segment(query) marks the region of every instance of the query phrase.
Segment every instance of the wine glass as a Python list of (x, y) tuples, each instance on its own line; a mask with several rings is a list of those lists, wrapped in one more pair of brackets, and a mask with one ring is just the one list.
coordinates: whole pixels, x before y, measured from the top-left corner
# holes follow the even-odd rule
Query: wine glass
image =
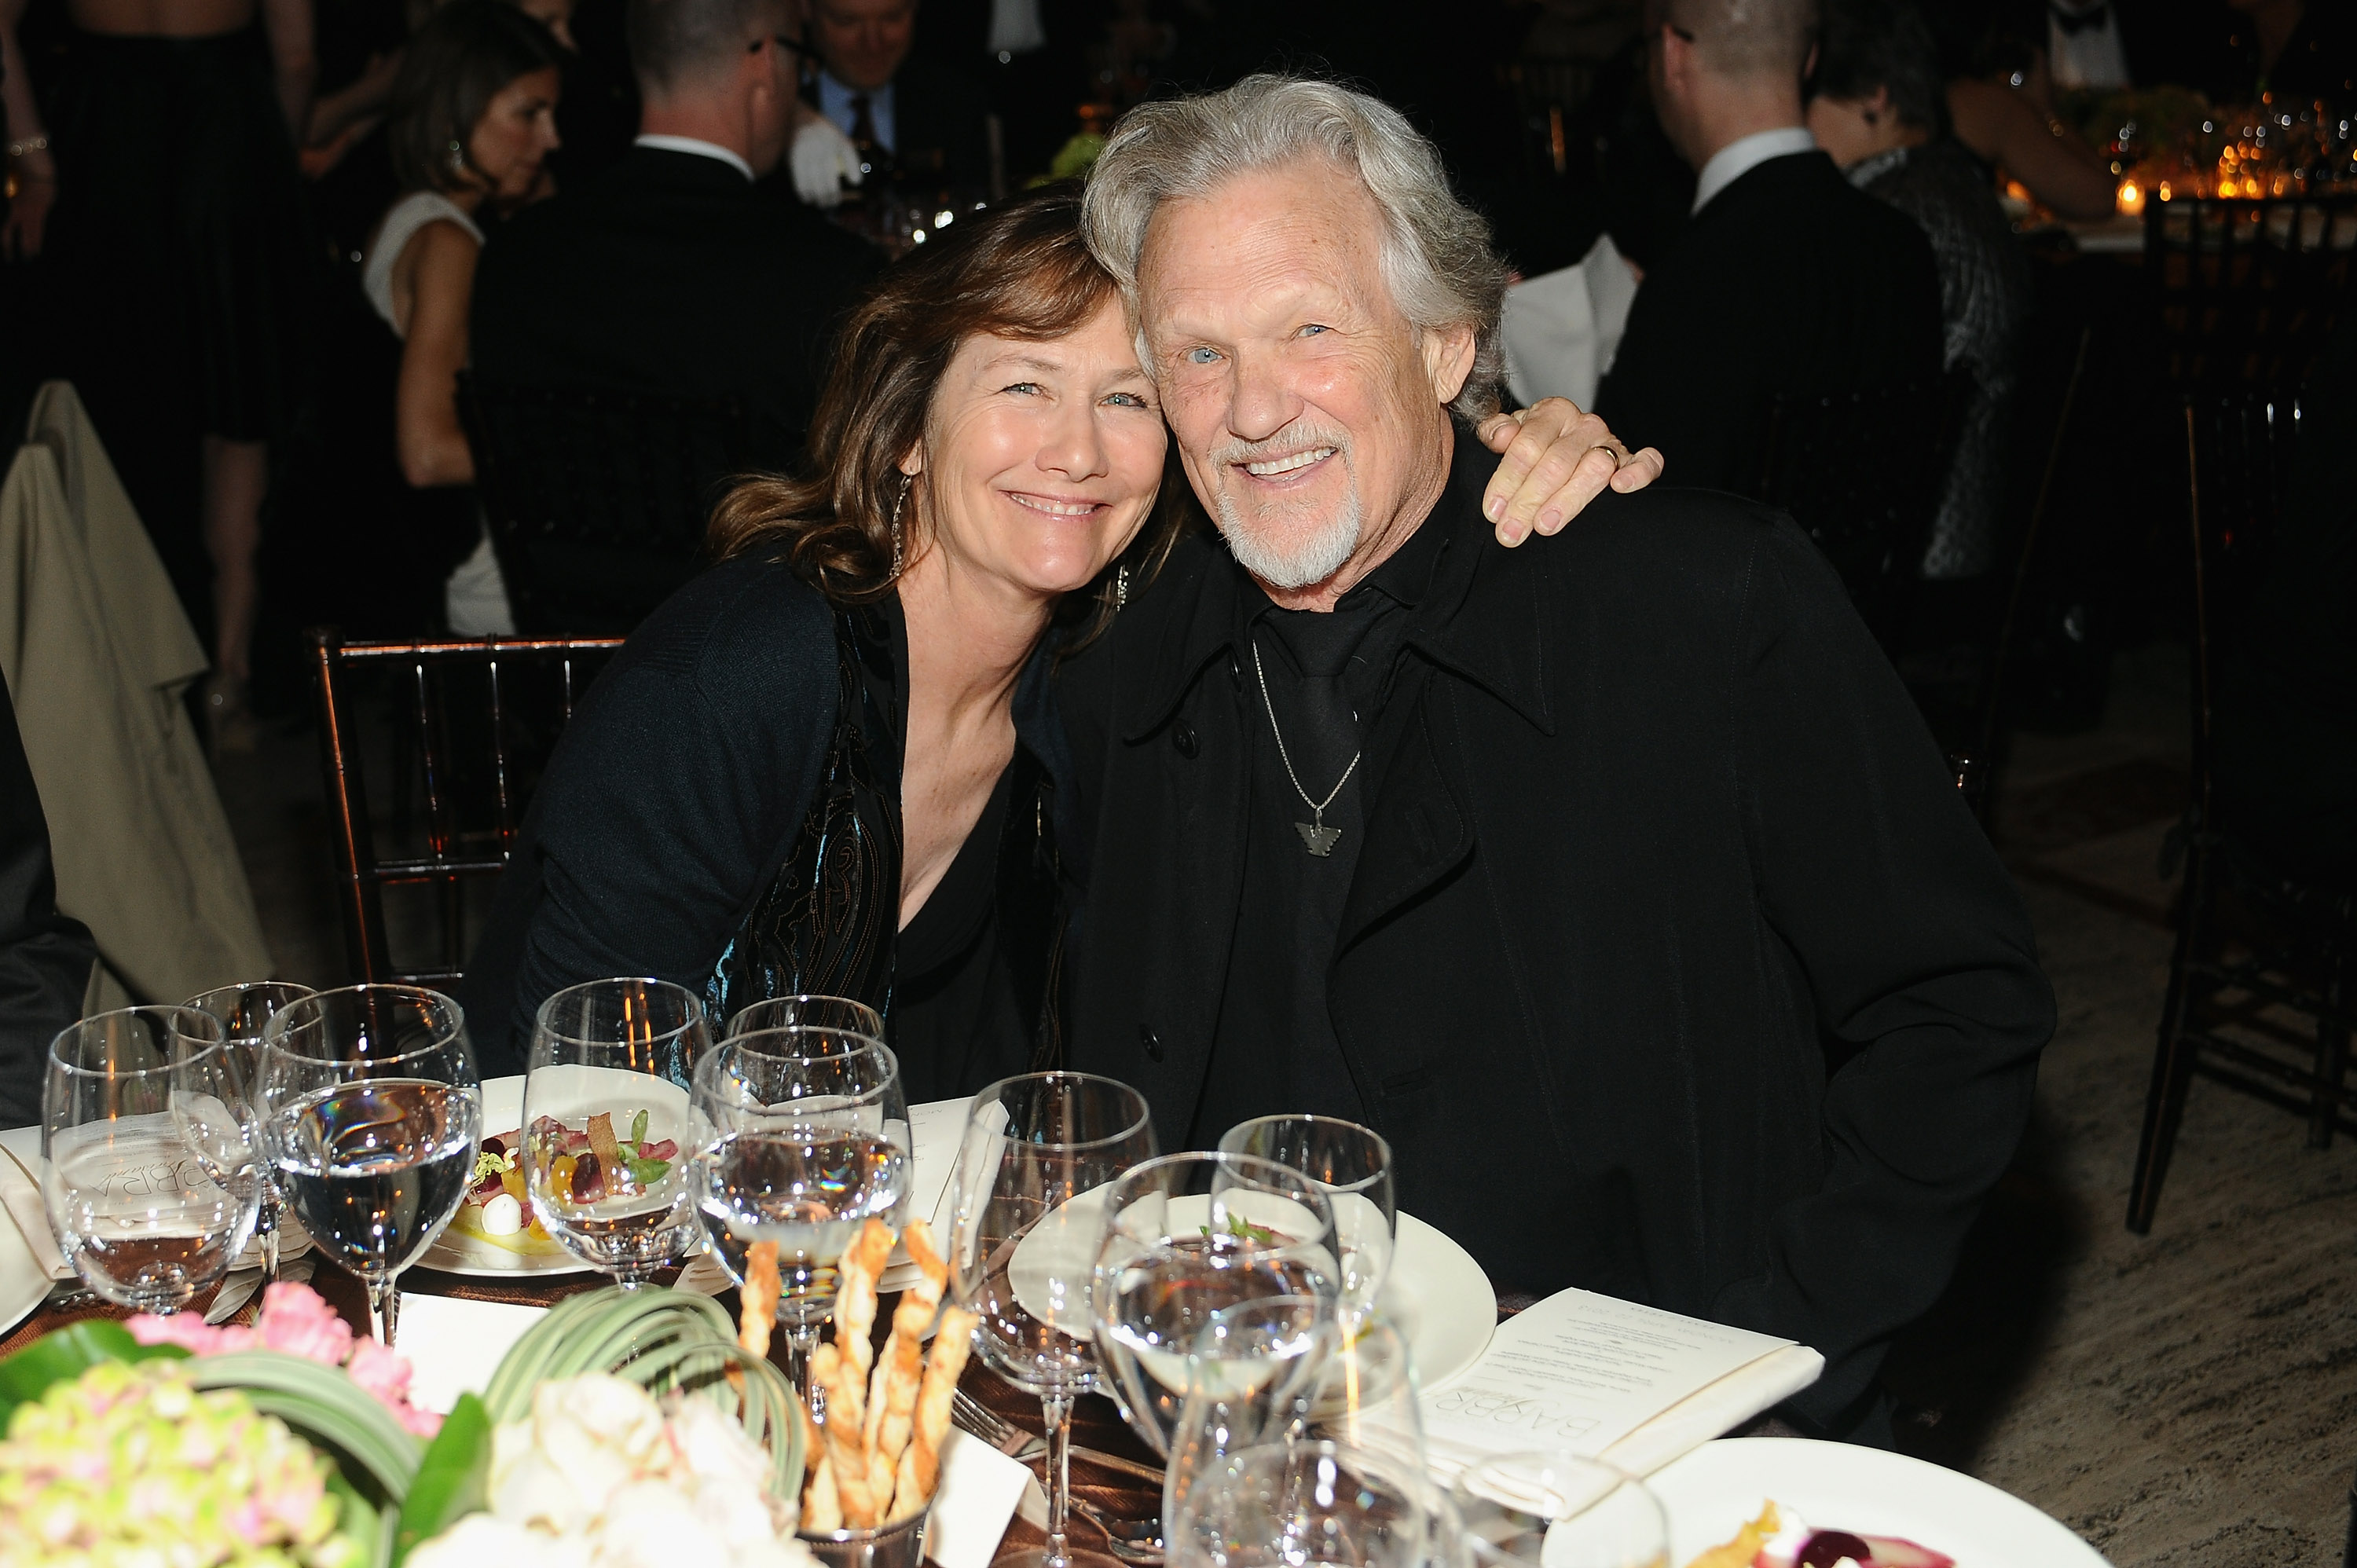
[(573, 1255), (614, 1278), (623, 1291), (639, 1289), (702, 1244), (688, 1165), (694, 1141), (690, 1099), (694, 1067), (710, 1043), (703, 1006), (694, 994), (679, 985), (653, 979), (615, 978), (577, 984), (550, 995), (537, 1010), (522, 1101), (522, 1148), (498, 1151), (522, 1162), (522, 1184), (542, 1227)]
[(854, 999), (819, 994), (794, 994), (764, 999), (748, 1004), (728, 1019), (724, 1036), (730, 1037), (772, 1028), (807, 1026), (860, 1035), (881, 1041), (885, 1036), (884, 1021), (876, 1009)]
[(1344, 1318), (1324, 1296), (1293, 1295), (1259, 1298), (1212, 1314), (1187, 1357), (1185, 1396), (1170, 1436), (1163, 1514), (1166, 1525), (1175, 1525), (1196, 1477), (1238, 1450), (1276, 1443), (1322, 1439), (1388, 1456), (1412, 1475), (1425, 1474), (1426, 1455), (1412, 1354), (1399, 1329), (1378, 1312)]
[(462, 1203), (475, 1167), (480, 1128), (480, 1085), (460, 1006), (444, 994), (418, 987), (376, 983), (322, 992), (291, 1004), (274, 1015), (264, 1036), (262, 1073), (264, 1143), (282, 1196), (315, 1244), (365, 1283), (382, 1343), (393, 1346), (398, 1323), (397, 1275), (428, 1248)]
[(1092, 1284), (1098, 1349), (1106, 1388), (1130, 1425), (1158, 1453), (1166, 1454), (1186, 1390), (1189, 1353), (1214, 1313), (1256, 1298), (1307, 1295), (1321, 1299), (1331, 1313), (1343, 1287), (1332, 1208), (1318, 1186), (1296, 1170), (1250, 1155), (1196, 1152), (1166, 1155), (1135, 1166), (1112, 1185), (1103, 1202), (1105, 1220)]
[(1182, 1509), (1165, 1532), (1168, 1568), (1303, 1568), (1318, 1563), (1361, 1568), (1431, 1568), (1452, 1556), (1453, 1541), (1446, 1504), (1421, 1472), (1393, 1456), (1324, 1439), (1273, 1443), (1235, 1450), (1199, 1475)]
[(948, 1258), (955, 1300), (979, 1316), (974, 1341), (985, 1364), (1006, 1382), (1040, 1398), (1048, 1439), (1046, 1548), (1012, 1559), (1025, 1568), (1066, 1568), (1073, 1560), (1067, 1537), (1070, 1423), (1073, 1402), (1093, 1384), (1095, 1326), (1089, 1297), (1103, 1225), (1103, 1189), (1157, 1152), (1147, 1103), (1136, 1090), (1107, 1079), (1069, 1071), (1010, 1077), (985, 1089), (972, 1101), (951, 1185), (952, 1217)]
[(1663, 1507), (1643, 1483), (1602, 1462), (1562, 1452), (1529, 1451), (1484, 1458), (1465, 1469), (1456, 1484), (1451, 1499), (1462, 1528), (1462, 1557), (1468, 1568), (1664, 1568), (1668, 1561), (1667, 1526)]
[(838, 1260), (870, 1217), (900, 1229), (913, 1175), (907, 1107), (896, 1057), (880, 1040), (812, 1025), (758, 1031), (724, 1040), (705, 1053), (692, 1079), (696, 1145), (692, 1183), (701, 1220), (724, 1267), (741, 1287), (750, 1246), (763, 1240), (778, 1243), (780, 1276), (777, 1320), (786, 1330), (792, 1380), (808, 1396), (810, 1354), (833, 1310)]
[(226, 985), (198, 994), (182, 1004), (210, 1013), (223, 1022), (235, 1082), (230, 1105), (243, 1126), (262, 1170), (255, 1233), (262, 1249), (261, 1263), (264, 1286), (277, 1279), (281, 1248), (280, 1221), (284, 1203), (269, 1176), (268, 1161), (263, 1152), (262, 1109), (258, 1092), (261, 1039), (272, 1016), (293, 1002), (314, 993), (311, 988), (286, 982), (269, 981)]
[(1221, 1151), (1258, 1155), (1301, 1172), (1326, 1190), (1333, 1205), (1344, 1275), (1343, 1303), (1348, 1311), (1371, 1309), (1388, 1273), (1394, 1246), (1396, 1214), (1392, 1154), (1388, 1142), (1371, 1129), (1341, 1119), (1307, 1114), (1280, 1114), (1254, 1119), (1232, 1127), (1219, 1140)]
[[(257, 1184), (241, 1133), (219, 1098), (227, 1071), (221, 1024), (208, 1014), (178, 1006), (139, 1006), (96, 1015), (61, 1030), (48, 1053), (43, 1090), (43, 1205), (60, 1249), (84, 1283), (106, 1300), (145, 1312), (169, 1314), (220, 1282), (252, 1232)], [(192, 1102), (205, 1098), (218, 1108), (211, 1115)], [(182, 1129), (192, 1124), (199, 1148)]]

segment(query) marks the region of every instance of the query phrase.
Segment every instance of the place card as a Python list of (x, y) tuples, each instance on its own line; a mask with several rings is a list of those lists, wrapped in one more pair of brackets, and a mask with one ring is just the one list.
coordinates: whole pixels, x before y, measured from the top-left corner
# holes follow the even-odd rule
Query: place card
[(931, 1502), (927, 1534), (927, 1558), (942, 1568), (987, 1568), (1034, 1477), (1028, 1467), (953, 1426), (943, 1444), (940, 1482)]
[(447, 1415), (463, 1392), (482, 1393), (510, 1349), (547, 1311), (544, 1306), (405, 1294), (402, 1296), (395, 1348), (412, 1363), (411, 1402), (420, 1408)]

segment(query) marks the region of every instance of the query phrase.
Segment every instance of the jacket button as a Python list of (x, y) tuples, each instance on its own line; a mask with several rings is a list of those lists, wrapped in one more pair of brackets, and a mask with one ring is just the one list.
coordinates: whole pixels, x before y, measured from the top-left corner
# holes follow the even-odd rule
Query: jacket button
[(1189, 759), (1196, 758), (1200, 751), (1200, 742), (1196, 732), (1185, 721), (1181, 720), (1174, 725), (1172, 734), (1174, 746), (1182, 757)]
[(1157, 1035), (1148, 1026), (1141, 1025), (1139, 1028), (1139, 1037), (1145, 1053), (1151, 1061), (1158, 1063), (1164, 1061), (1165, 1053)]

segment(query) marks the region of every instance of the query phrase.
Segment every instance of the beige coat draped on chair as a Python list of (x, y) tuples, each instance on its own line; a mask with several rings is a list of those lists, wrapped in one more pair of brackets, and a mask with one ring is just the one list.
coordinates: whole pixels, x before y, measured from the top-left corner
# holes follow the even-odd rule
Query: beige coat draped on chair
[(53, 381), (36, 395), (26, 438), (0, 489), (0, 659), (50, 831), (59, 908), (90, 927), (105, 967), (139, 1001), (174, 1002), (217, 985), (267, 977), (273, 971), (254, 902), (183, 693), (209, 663), (155, 551), (72, 386)]

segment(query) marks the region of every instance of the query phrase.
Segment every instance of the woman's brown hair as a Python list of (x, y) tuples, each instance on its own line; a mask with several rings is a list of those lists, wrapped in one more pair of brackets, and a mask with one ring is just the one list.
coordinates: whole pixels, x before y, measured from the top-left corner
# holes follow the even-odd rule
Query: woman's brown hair
[[(1046, 341), (1079, 329), (1114, 293), (1114, 282), (1089, 253), (1080, 230), (1078, 188), (1057, 184), (965, 217), (888, 269), (854, 307), (835, 344), (834, 362), (808, 436), (808, 471), (800, 478), (757, 477), (740, 480), (714, 510), (706, 543), (717, 559), (770, 551), (839, 606), (867, 603), (889, 592), (896, 577), (894, 522), (909, 484), (898, 464), (922, 439), (934, 391), (960, 345), (976, 333)], [(1184, 525), (1186, 485), (1167, 468), (1161, 496), (1136, 538), (1090, 589), (1065, 596), (1060, 621), (1092, 620), (1085, 635), (1093, 637), (1125, 596), (1158, 568)]]

